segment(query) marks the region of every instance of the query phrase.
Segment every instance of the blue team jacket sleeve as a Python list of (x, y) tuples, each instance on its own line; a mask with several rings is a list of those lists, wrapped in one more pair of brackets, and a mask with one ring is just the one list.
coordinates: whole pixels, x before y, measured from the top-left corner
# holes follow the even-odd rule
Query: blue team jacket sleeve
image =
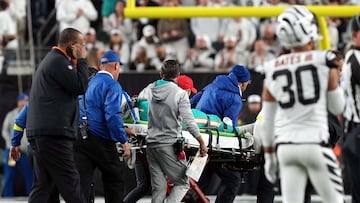
[[(224, 113), (224, 117), (228, 117), (232, 120), (233, 124), (233, 128), (234, 127), (238, 126), (238, 116), (242, 108), (242, 103), (241, 99), (235, 98), (232, 94), (231, 98), (229, 98), (228, 102), (232, 104), (232, 105), (225, 107)], [(231, 101), (233, 102), (230, 102)]]
[(26, 120), (28, 104), (27, 102), (26, 104), (22, 109), (17, 116), (14, 121), (13, 131), (11, 141), (11, 145), (14, 146), (20, 146), (24, 131), (24, 128), (26, 128)]
[(113, 87), (109, 88), (106, 94), (106, 97), (104, 105), (104, 109), (105, 117), (108, 129), (109, 129), (112, 140), (118, 141), (122, 143), (122, 144), (127, 142), (128, 138), (125, 131), (122, 118), (121, 115), (121, 108), (120, 106), (122, 98), (122, 90), (119, 84), (115, 84), (117, 85), (113, 85)]

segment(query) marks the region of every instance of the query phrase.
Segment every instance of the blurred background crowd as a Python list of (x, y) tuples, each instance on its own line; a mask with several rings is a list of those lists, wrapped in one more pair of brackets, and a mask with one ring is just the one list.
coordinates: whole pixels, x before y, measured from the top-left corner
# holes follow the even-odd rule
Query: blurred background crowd
[[(0, 23), (0, 36), (7, 36), (2, 38), (2, 60), (6, 62), (2, 68), (2, 74), (7, 74), (6, 70), (16, 58), (26, 61), (29, 57), (29, 40), (34, 41), (37, 63), (52, 45), (56, 44), (58, 33), (65, 28), (70, 27), (76, 28), (86, 35), (86, 47), (88, 51), (99, 56), (105, 51), (111, 49), (119, 53), (122, 60), (126, 65), (123, 71), (131, 71), (140, 72), (150, 70), (159, 70), (161, 62), (164, 58), (170, 57), (177, 58), (182, 65), (183, 71), (226, 71), (235, 64), (242, 64), (255, 71), (262, 72), (254, 68), (264, 61), (274, 58), (283, 51), (275, 35), (274, 26), (275, 18), (222, 18), (208, 17), (185, 19), (151, 19), (145, 18), (129, 19), (124, 16), (125, 0), (6, 0), (0, 0), (0, 19), (10, 19)], [(296, 4), (309, 5), (359, 5), (360, 1), (352, 0), (156, 0), (136, 0), (137, 6), (161, 6), (165, 7), (188, 6), (216, 7), (237, 6), (279, 6)], [(334, 18), (328, 17), (327, 21), (332, 49), (345, 50), (351, 38), (347, 18)], [(27, 3), (30, 3), (31, 21), (27, 21)], [(32, 29), (29, 36), (28, 29)], [(12, 39), (11, 35), (18, 36)]]

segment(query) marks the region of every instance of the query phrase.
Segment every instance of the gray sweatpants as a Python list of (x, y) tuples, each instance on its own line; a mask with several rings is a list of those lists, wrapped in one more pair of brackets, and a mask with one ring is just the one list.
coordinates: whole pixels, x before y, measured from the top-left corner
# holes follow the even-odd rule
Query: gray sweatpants
[(169, 179), (173, 182), (174, 186), (172, 189), (171, 193), (167, 199), (167, 202), (172, 203), (180, 202), (183, 197), (186, 193), (189, 188), (189, 182), (188, 178), (185, 173), (187, 168), (185, 160), (179, 161), (176, 154), (175, 154), (173, 146), (162, 146), (164, 147), (151, 148), (147, 148), (147, 155), (149, 163), (149, 168), (151, 177), (152, 193), (152, 203), (163, 203), (166, 197), (167, 179)]

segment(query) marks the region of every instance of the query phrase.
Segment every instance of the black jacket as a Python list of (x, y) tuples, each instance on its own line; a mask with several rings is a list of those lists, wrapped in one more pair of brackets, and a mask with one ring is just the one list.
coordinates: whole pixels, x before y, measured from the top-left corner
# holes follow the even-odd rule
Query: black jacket
[(88, 81), (88, 73), (86, 61), (85, 59), (78, 59), (76, 68), (73, 67), (67, 57), (59, 50), (53, 48), (45, 57), (39, 65), (34, 77), (31, 89), (27, 117), (26, 131), (28, 137), (45, 136), (63, 136), (71, 139), (75, 139), (77, 134), (77, 128), (79, 113), (78, 95), (84, 94), (86, 90)]

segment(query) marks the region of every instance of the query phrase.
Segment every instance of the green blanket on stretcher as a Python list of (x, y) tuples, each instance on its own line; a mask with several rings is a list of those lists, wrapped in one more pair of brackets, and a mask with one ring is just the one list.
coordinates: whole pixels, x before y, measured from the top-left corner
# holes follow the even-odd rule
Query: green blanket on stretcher
[[(211, 114), (207, 114), (201, 111), (196, 109), (192, 109), (192, 112), (194, 116), (196, 122), (202, 133), (207, 133), (208, 129), (203, 128), (207, 128), (211, 129), (213, 135), (215, 135), (219, 132), (220, 136), (235, 137), (236, 135), (234, 131), (234, 129), (232, 125), (228, 125), (223, 122), (222, 121), (218, 116)], [(138, 108), (140, 120), (141, 125), (142, 124), (147, 124), (148, 120), (148, 101), (138, 101), (137, 105), (134, 105)], [(183, 123), (183, 128), (185, 128), (184, 124)], [(237, 130), (236, 127), (235, 130)]]

